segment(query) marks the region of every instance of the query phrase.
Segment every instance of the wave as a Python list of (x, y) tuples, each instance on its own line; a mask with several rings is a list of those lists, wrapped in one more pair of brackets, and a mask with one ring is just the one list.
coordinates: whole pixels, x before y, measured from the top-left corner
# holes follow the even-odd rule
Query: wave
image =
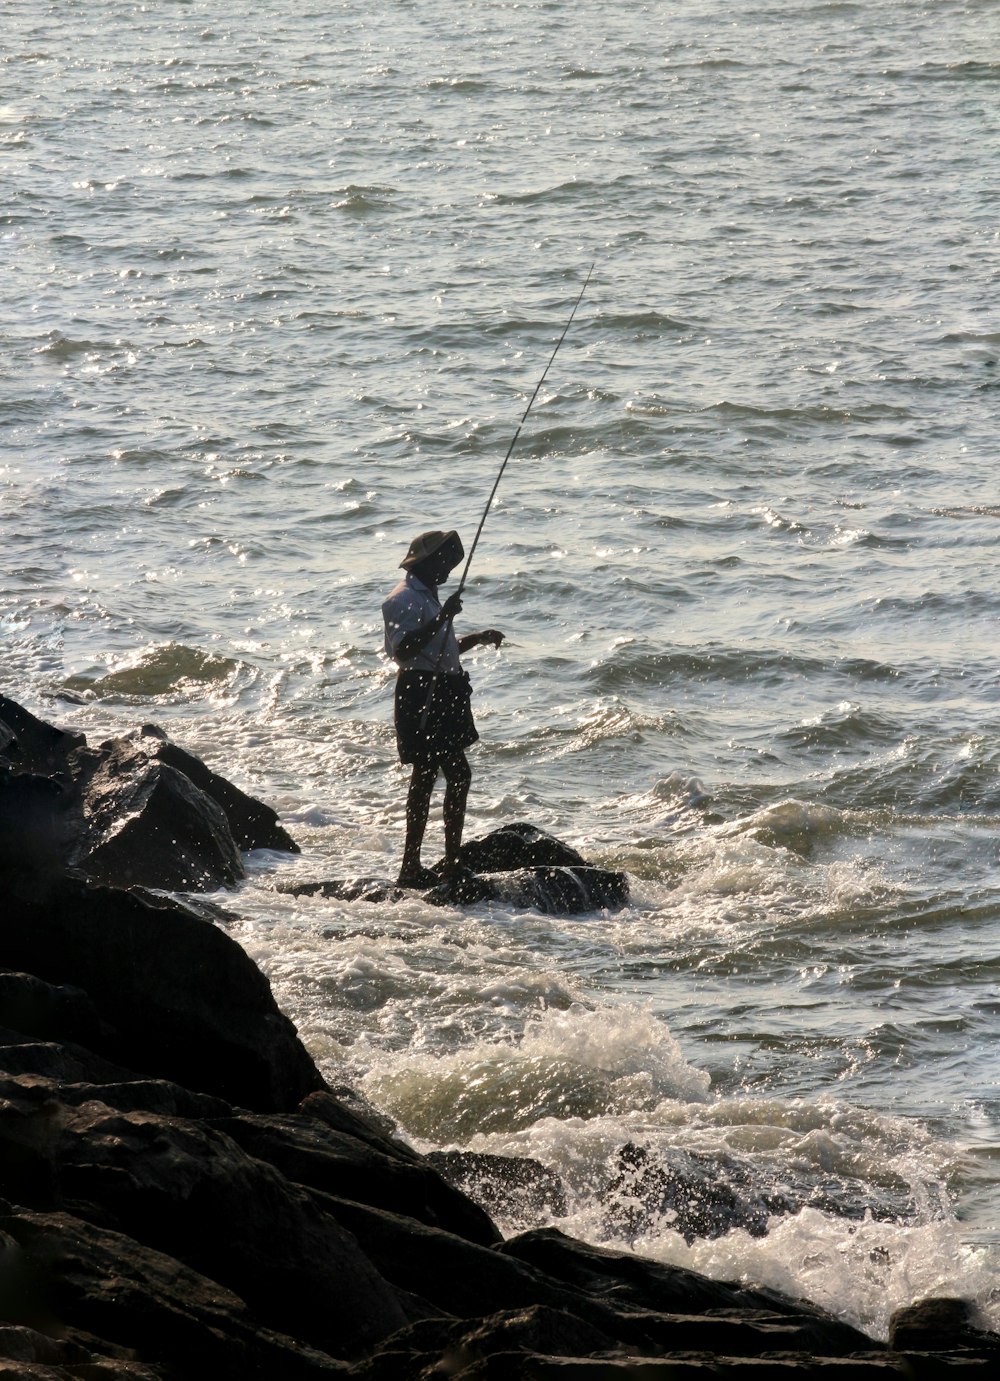
[(364, 1094), (396, 1116), (408, 1133), (445, 1146), (481, 1134), (520, 1131), (548, 1118), (564, 1120), (654, 1108), (666, 1098), (703, 1101), (708, 1095), (710, 1077), (687, 1062), (665, 1024), (641, 1007), (627, 1006), (597, 1010), (577, 1004), (565, 1011), (548, 1011), (526, 1023), (521, 1039), (509, 1042), (482, 1042), (458, 1053), (435, 1056), (395, 1053), (390, 1063), (378, 1066), (362, 1079)]
[(254, 674), (246, 664), (234, 659), (173, 642), (149, 646), (121, 660), (105, 673), (97, 676), (78, 675), (67, 677), (61, 689), (93, 699), (124, 703), (197, 696), (233, 690), (237, 681), (243, 676), (252, 681)]

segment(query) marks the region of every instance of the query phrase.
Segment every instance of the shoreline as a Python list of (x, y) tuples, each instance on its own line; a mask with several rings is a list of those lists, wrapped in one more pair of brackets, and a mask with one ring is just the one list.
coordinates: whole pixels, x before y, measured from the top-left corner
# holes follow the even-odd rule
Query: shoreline
[[(103, 820), (98, 880), (84, 876), (72, 830), (81, 773), (125, 762), (121, 746), (92, 747), (0, 700), (0, 856), (9, 897), (0, 955), (0, 1074), (4, 1088), (2, 1122), (0, 1356), (27, 1376), (302, 1377), (332, 1372), (373, 1378), (663, 1375), (762, 1367), (931, 1377), (954, 1367), (995, 1366), (1000, 1337), (977, 1331), (963, 1301), (929, 1301), (897, 1312), (887, 1346), (808, 1304), (577, 1242), (554, 1229), (534, 1229), (504, 1241), (488, 1214), (349, 1095), (328, 1088), (251, 957), (204, 911), (126, 879), (151, 858), (138, 833), (109, 863), (129, 814)], [(179, 827), (181, 807), (200, 810), (218, 858), (231, 856), (209, 797), (148, 732), (132, 769), (154, 779), (152, 833), (164, 844), (163, 820), (173, 819), (161, 866), (191, 868), (193, 834)]]

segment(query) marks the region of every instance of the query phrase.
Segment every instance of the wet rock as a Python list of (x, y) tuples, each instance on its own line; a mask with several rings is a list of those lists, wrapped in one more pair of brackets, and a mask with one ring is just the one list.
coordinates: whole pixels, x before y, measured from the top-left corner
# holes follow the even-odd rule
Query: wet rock
[(459, 861), (466, 869), (476, 873), (495, 873), (548, 867), (571, 868), (588, 867), (587, 861), (575, 849), (527, 822), (515, 822), (501, 827), (480, 838), (468, 841), (460, 848)]
[[(527, 823), (514, 823), (462, 846), (459, 871), (422, 893), (423, 899), (434, 906), (461, 906), (494, 901), (556, 915), (572, 915), (625, 905), (630, 897), (628, 879), (625, 873), (590, 866), (576, 850)], [(318, 896), (348, 901), (397, 902), (412, 894), (381, 878), (338, 879), (279, 883), (277, 891), (294, 896)]]
[(154, 724), (90, 748), (82, 735), (67, 733), (39, 720), (10, 699), (0, 696), (0, 863), (24, 893), (31, 881), (39, 895), (54, 877), (69, 870), (94, 881), (119, 886), (139, 885), (167, 890), (192, 891), (232, 886), (245, 875), (241, 851), (263, 848), (299, 852), (272, 809), (252, 798), (172, 741)]
[(624, 905), (630, 896), (626, 874), (588, 866), (575, 867), (549, 866), (492, 874), (460, 873), (424, 893), (425, 900), (434, 905), (468, 905), (486, 900), (503, 902), (548, 914), (571, 915)]
[(339, 880), (319, 880), (278, 884), (276, 890), (281, 894), (297, 896), (320, 896), (324, 898), (347, 901), (392, 902), (404, 899), (407, 893), (386, 880), (367, 878)]
[(823, 1183), (798, 1178), (786, 1168), (780, 1182), (749, 1162), (730, 1154), (689, 1151), (674, 1146), (654, 1150), (629, 1142), (618, 1154), (618, 1172), (604, 1191), (606, 1233), (632, 1241), (641, 1236), (667, 1228), (681, 1234), (689, 1244), (697, 1238), (715, 1239), (737, 1228), (759, 1238), (766, 1235), (771, 1217), (798, 1213), (806, 1206), (837, 1216), (862, 1220), (866, 1215), (893, 1222), (914, 1210), (908, 1191), (892, 1195), (886, 1191), (881, 1202), (874, 1200), (869, 1186), (828, 1175)]
[(0, 1026), (27, 1035), (57, 1042), (92, 1043), (100, 1041), (102, 1030), (100, 1015), (89, 996), (81, 989), (72, 985), (55, 985), (45, 982), (34, 975), (0, 970)]
[(364, 1381), (398, 1381), (403, 1378), (433, 1375), (435, 1370), (450, 1377), (476, 1375), (494, 1374), (498, 1365), (509, 1365), (519, 1380), (533, 1377), (532, 1354), (545, 1354), (552, 1358), (589, 1357), (615, 1349), (616, 1339), (569, 1313), (538, 1305), (524, 1310), (500, 1312), (471, 1324), (465, 1320), (446, 1319), (422, 1321), (397, 1334), (366, 1363), (356, 1368), (356, 1375)]
[(44, 895), (52, 887), (66, 867), (75, 829), (71, 812), (73, 799), (70, 789), (55, 779), (28, 773), (15, 774), (0, 765), (0, 875), (7, 893)]
[(148, 757), (179, 771), (221, 808), (238, 849), (246, 852), (261, 849), (300, 853), (299, 847), (279, 822), (277, 814), (272, 808), (248, 795), (226, 779), (211, 770), (199, 759), (171, 741), (162, 729), (151, 723), (127, 736), (128, 741), (136, 743)]
[(301, 1112), (296, 1117), (271, 1117), (243, 1115), (215, 1121), (213, 1127), (225, 1133), (248, 1154), (279, 1169), (285, 1177), (298, 1184), (363, 1203), (374, 1204), (487, 1247), (501, 1241), (499, 1233), (484, 1210), (454, 1189), (431, 1159), (401, 1153), (399, 1143), (367, 1144)]
[(144, 893), (66, 883), (46, 902), (11, 900), (0, 950), (0, 962), (56, 985), (71, 984), (85, 990), (107, 1030), (94, 1044), (96, 1053), (124, 1068), (143, 1071), (258, 1111), (283, 1111), (293, 1107), (323, 1082), (287, 1018), (278, 1010), (265, 977), (241, 947), (223, 931), (174, 901)]
[(265, 1327), (287, 1332), (334, 1356), (358, 1355), (412, 1320), (396, 1292), (383, 1280), (354, 1238), (317, 1207), (315, 1197), (263, 1162), (246, 1154), (232, 1139), (206, 1124), (142, 1113), (125, 1114), (95, 1102), (73, 1109), (55, 1106), (36, 1089), (24, 1088), (19, 1097), (8, 1099), (4, 1114), (4, 1140), (22, 1154), (12, 1157), (6, 1192), (25, 1206), (41, 1212), (77, 1210), (97, 1227), (142, 1243), (238, 1294)]
[(537, 1269), (571, 1288), (607, 1301), (611, 1307), (645, 1314), (655, 1310), (690, 1313), (732, 1309), (771, 1310), (774, 1300), (764, 1292), (705, 1278), (680, 1267), (668, 1266), (631, 1255), (580, 1243), (554, 1228), (535, 1229), (508, 1240), (497, 1250)]
[(889, 1324), (889, 1345), (897, 1352), (952, 1353), (967, 1350), (981, 1355), (985, 1353), (994, 1355), (1000, 1364), (1000, 1337), (984, 1332), (977, 1327), (968, 1301), (960, 1298), (939, 1297), (921, 1300), (893, 1312)]
[(734, 1163), (724, 1166), (720, 1159), (671, 1147), (655, 1154), (641, 1146), (630, 1142), (618, 1154), (619, 1173), (607, 1186), (605, 1220), (609, 1233), (631, 1240), (650, 1232), (666, 1228), (680, 1233), (689, 1243), (699, 1237), (716, 1238), (738, 1227), (755, 1236), (765, 1236), (771, 1211), (789, 1211), (789, 1205), (781, 1206), (756, 1193), (749, 1176)]
[(59, 729), (40, 720), (10, 698), (0, 694), (0, 756), (13, 771), (48, 777), (70, 777), (69, 755), (85, 743), (84, 735)]
[(223, 809), (182, 772), (149, 756), (133, 742), (119, 738), (96, 750), (80, 749), (76, 755), (81, 827), (69, 861), (90, 880), (120, 886), (136, 885), (167, 890), (207, 890), (234, 885), (246, 872)]
[(565, 1191), (560, 1177), (536, 1160), (528, 1157), (511, 1157), (465, 1151), (429, 1152), (426, 1159), (452, 1184), (460, 1189), (490, 1214), (516, 1226), (525, 1227), (536, 1224), (546, 1217), (563, 1217), (567, 1211)]

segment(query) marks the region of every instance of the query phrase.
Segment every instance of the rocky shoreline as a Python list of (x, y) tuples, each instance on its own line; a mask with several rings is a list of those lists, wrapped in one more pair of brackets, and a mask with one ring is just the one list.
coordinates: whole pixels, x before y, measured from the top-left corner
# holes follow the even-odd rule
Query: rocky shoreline
[[(898, 1312), (885, 1345), (809, 1305), (575, 1241), (553, 1229), (534, 1229), (505, 1241), (482, 1206), (507, 1192), (559, 1197), (559, 1184), (545, 1168), (496, 1158), (420, 1157), (350, 1091), (328, 1088), (254, 963), (206, 908), (149, 890), (189, 891), (238, 883), (248, 848), (296, 849), (272, 812), (217, 776), (151, 726), (94, 748), (0, 696), (0, 880), (3, 887), (0, 974), (0, 1374), (43, 1378), (302, 1378), (334, 1373), (377, 1381), (411, 1378), (675, 1378), (715, 1374), (938, 1377), (942, 1372), (996, 1369), (1000, 1338), (978, 1330), (963, 1300), (932, 1300)], [(580, 895), (561, 870), (589, 867), (584, 861), (535, 862), (514, 850), (517, 887), (541, 885), (533, 873), (552, 869), (566, 896)]]

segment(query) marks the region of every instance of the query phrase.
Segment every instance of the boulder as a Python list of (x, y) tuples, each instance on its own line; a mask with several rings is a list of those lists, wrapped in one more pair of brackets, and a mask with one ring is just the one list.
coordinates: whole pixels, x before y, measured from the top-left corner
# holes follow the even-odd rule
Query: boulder
[(575, 849), (527, 822), (515, 822), (503, 826), (480, 838), (464, 842), (459, 853), (459, 862), (468, 870), (475, 873), (497, 873), (548, 867), (567, 868), (587, 867), (587, 862)]
[(99, 750), (79, 749), (74, 756), (77, 769), (75, 783), (80, 799), (80, 830), (70, 856), (72, 865), (90, 880), (118, 886), (140, 886), (176, 891), (210, 890), (235, 884), (246, 872), (223, 809), (182, 772), (151, 757), (130, 740), (120, 739), (103, 744)]
[(237, 941), (178, 902), (143, 892), (91, 887), (66, 881), (47, 902), (11, 900), (0, 945), (0, 962), (56, 986), (70, 984), (85, 991), (107, 1029), (93, 1044), (97, 1054), (123, 1067), (170, 1080), (258, 1111), (287, 1111), (324, 1083), (289, 1021), (278, 1009), (266, 979)]
[(903, 1353), (959, 1353), (966, 1351), (980, 1356), (993, 1354), (1000, 1366), (1000, 1337), (984, 1332), (976, 1326), (968, 1301), (958, 1298), (939, 1297), (920, 1300), (893, 1312), (889, 1325), (889, 1344), (893, 1350)]
[(454, 1150), (427, 1153), (426, 1160), (452, 1184), (480, 1205), (492, 1216), (502, 1218), (506, 1223), (524, 1228), (535, 1225), (545, 1217), (564, 1217), (567, 1211), (566, 1196), (561, 1178), (535, 1159)]
[[(29, 1345), (34, 1354), (23, 1359), (67, 1366), (143, 1356), (169, 1372), (142, 1368), (132, 1359), (129, 1371), (109, 1370), (108, 1374), (138, 1377), (212, 1377), (224, 1381), (243, 1381), (248, 1377), (309, 1378), (344, 1374), (348, 1369), (323, 1352), (263, 1326), (240, 1297), (213, 1280), (123, 1234), (106, 1230), (64, 1212), (42, 1213), (0, 1204), (0, 1227), (7, 1250), (2, 1255), (5, 1313), (34, 1322), (35, 1328), (20, 1327), (22, 1349)], [(99, 1374), (75, 1369), (66, 1374), (79, 1377)], [(0, 1329), (0, 1357), (9, 1355)]]
[(261, 849), (300, 853), (299, 847), (278, 821), (278, 815), (272, 808), (248, 795), (226, 779), (211, 770), (199, 759), (171, 741), (162, 729), (151, 723), (127, 736), (127, 740), (134, 743), (151, 759), (162, 763), (180, 772), (201, 791), (214, 800), (224, 813), (237, 848), (245, 852)]
[(895, 1222), (914, 1212), (910, 1193), (883, 1191), (882, 1203), (873, 1199), (870, 1186), (830, 1174), (821, 1185), (807, 1178), (798, 1179), (793, 1169), (785, 1168), (780, 1180), (763, 1172), (758, 1165), (729, 1153), (688, 1151), (680, 1147), (665, 1147), (655, 1150), (630, 1142), (619, 1151), (617, 1172), (603, 1193), (605, 1232), (628, 1241), (665, 1228), (679, 1233), (689, 1244), (697, 1238), (716, 1238), (738, 1228), (760, 1238), (766, 1235), (772, 1217), (797, 1213), (807, 1206), (834, 1215), (861, 1220), (866, 1217)]
[(71, 775), (69, 764), (70, 753), (85, 743), (85, 737), (81, 734), (63, 730), (42, 721), (7, 696), (0, 695), (0, 756), (13, 771), (43, 776), (67, 778)]
[(424, 896), (429, 903), (442, 906), (467, 905), (485, 901), (496, 901), (549, 914), (573, 915), (625, 905), (629, 898), (629, 885), (625, 873), (587, 866), (546, 866), (492, 874), (460, 873), (427, 891)]
[(400, 1144), (377, 1147), (335, 1130), (320, 1118), (309, 1118), (302, 1109), (296, 1116), (268, 1116), (244, 1114), (214, 1121), (211, 1125), (237, 1143), (247, 1154), (272, 1165), (297, 1184), (368, 1204), (374, 1204), (483, 1246), (492, 1246), (502, 1238), (483, 1208), (456, 1191), (431, 1160), (401, 1152)]
[[(571, 915), (624, 906), (629, 900), (629, 885), (626, 873), (591, 866), (576, 850), (527, 823), (514, 823), (463, 845), (460, 854), (461, 869), (452, 876), (423, 892), (424, 901), (436, 906), (459, 906), (494, 901), (551, 914)], [(279, 884), (280, 893), (298, 896), (316, 895), (346, 901), (397, 902), (413, 894), (384, 879), (368, 878), (302, 881)]]
[(316, 1198), (269, 1165), (246, 1154), (229, 1136), (203, 1123), (143, 1113), (122, 1113), (95, 1101), (74, 1109), (53, 1104), (45, 1091), (25, 1086), (18, 1096), (7, 1098), (2, 1116), (3, 1136), (12, 1151), (5, 1188), (20, 1204), (43, 1213), (74, 1211), (101, 1229), (128, 1237), (176, 1260), (237, 1294), (265, 1327), (292, 1334), (309, 1345), (340, 1358), (363, 1353), (414, 1318), (350, 1234), (317, 1208)]
[(201, 891), (233, 886), (246, 874), (240, 852), (263, 848), (299, 852), (270, 807), (255, 800), (172, 741), (155, 724), (89, 748), (83, 735), (67, 733), (42, 722), (7, 697), (0, 697), (0, 866), (22, 894), (33, 889), (40, 896), (55, 878), (69, 870), (92, 881), (121, 886), (137, 885), (173, 891)]

